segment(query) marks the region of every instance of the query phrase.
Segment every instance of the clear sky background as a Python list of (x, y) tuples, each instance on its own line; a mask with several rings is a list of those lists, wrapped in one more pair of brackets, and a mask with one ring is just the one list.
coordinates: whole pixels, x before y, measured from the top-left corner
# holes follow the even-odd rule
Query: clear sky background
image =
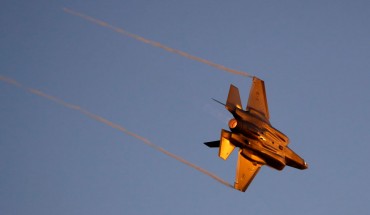
[(67, 7), (105, 21), (128, 31), (217, 63), (258, 76), (265, 81), (272, 124), (291, 138), (290, 147), (308, 161), (309, 169), (302, 171), (287, 167), (281, 172), (264, 166), (246, 192), (242, 193), (227, 187), (206, 175), (151, 148), (134, 138), (75, 111), (4, 82), (0, 81), (0, 214), (18, 215), (143, 214), (352, 214), (368, 214), (370, 210), (369, 198), (370, 128), (370, 1), (246, 1), (176, 0), (146, 1), (142, 0), (74, 1), (3, 1), (0, 8), (0, 75), (15, 79), (23, 84), (77, 105), (120, 125), (177, 155), (214, 173), (230, 183), (234, 181), (236, 158), (235, 154), (226, 162), (217, 157), (217, 150), (207, 148), (202, 142), (217, 140), (231, 115), (211, 97), (225, 102), (230, 84), (238, 86), (245, 106), (252, 79), (228, 73), (145, 44), (64, 12), (62, 8)]

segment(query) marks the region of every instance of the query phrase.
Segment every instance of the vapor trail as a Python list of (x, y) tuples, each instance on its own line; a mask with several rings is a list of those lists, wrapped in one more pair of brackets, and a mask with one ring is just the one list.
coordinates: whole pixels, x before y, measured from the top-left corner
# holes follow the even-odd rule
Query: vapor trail
[(99, 25), (121, 34), (125, 36), (127, 36), (139, 41), (165, 50), (166, 51), (177, 54), (186, 58), (200, 62), (216, 68), (227, 72), (247, 77), (253, 77), (253, 76), (245, 72), (232, 69), (226, 67), (222, 65), (211, 62), (211, 61), (200, 58), (179, 50), (171, 48), (162, 44), (158, 42), (147, 39), (135, 34), (130, 33), (123, 29), (112, 25), (100, 20), (87, 15), (67, 8), (63, 8), (64, 12), (68, 13), (72, 15), (80, 17), (95, 24)]
[(59, 104), (67, 108), (72, 109), (81, 113), (90, 118), (120, 131), (137, 139), (156, 150), (161, 152), (189, 166), (193, 168), (223, 184), (229, 187), (233, 188), (233, 186), (227, 182), (220, 178), (214, 174), (186, 160), (158, 146), (151, 142), (147, 139), (141, 136), (130, 131), (125, 128), (102, 117), (98, 115), (92, 113), (78, 106), (64, 101), (58, 98), (45, 93), (36, 89), (29, 88), (14, 80), (4, 76), (0, 76), (0, 81), (7, 83), (22, 89), (33, 94), (54, 102)]

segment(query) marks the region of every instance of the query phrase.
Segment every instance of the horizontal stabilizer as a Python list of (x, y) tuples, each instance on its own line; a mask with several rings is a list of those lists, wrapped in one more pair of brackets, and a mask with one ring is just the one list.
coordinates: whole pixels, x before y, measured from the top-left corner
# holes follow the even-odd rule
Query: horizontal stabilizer
[(219, 157), (225, 160), (226, 160), (233, 151), (235, 147), (230, 141), (231, 136), (231, 132), (224, 130), (223, 129), (221, 133), (220, 144), (219, 153)]
[(224, 106), (225, 106), (227, 105), (223, 103), (213, 98), (211, 99), (218, 103)]
[(204, 144), (211, 148), (215, 148), (220, 146), (220, 141), (212, 141), (210, 142), (205, 142)]

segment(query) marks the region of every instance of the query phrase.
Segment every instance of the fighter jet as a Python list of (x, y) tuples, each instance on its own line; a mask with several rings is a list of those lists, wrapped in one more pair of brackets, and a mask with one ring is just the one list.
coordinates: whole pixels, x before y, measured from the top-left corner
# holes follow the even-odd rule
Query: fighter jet
[(262, 166), (267, 165), (277, 170), (281, 170), (287, 165), (299, 169), (304, 169), (308, 168), (308, 164), (301, 157), (288, 147), (289, 142), (289, 138), (271, 125), (264, 83), (264, 81), (253, 76), (253, 82), (251, 88), (247, 106), (243, 111), (238, 88), (231, 84), (226, 104), (216, 101), (225, 106), (228, 111), (235, 117), (229, 121), (228, 125), (231, 131), (222, 129), (221, 136), (219, 141), (206, 142), (205, 144), (210, 147), (219, 147), (219, 157), (226, 160), (237, 146), (239, 149), (234, 188), (244, 193)]

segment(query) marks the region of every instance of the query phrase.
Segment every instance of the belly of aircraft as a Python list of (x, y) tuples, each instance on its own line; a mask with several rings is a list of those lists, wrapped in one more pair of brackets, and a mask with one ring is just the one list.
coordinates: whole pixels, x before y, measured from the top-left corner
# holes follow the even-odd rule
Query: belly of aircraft
[(284, 156), (282, 151), (273, 147), (259, 142), (260, 143), (252, 143), (247, 146), (243, 151), (243, 154), (250, 159), (250, 160), (255, 161), (258, 163), (262, 163), (278, 170), (282, 170), (285, 166), (286, 165), (285, 160), (285, 156)]

